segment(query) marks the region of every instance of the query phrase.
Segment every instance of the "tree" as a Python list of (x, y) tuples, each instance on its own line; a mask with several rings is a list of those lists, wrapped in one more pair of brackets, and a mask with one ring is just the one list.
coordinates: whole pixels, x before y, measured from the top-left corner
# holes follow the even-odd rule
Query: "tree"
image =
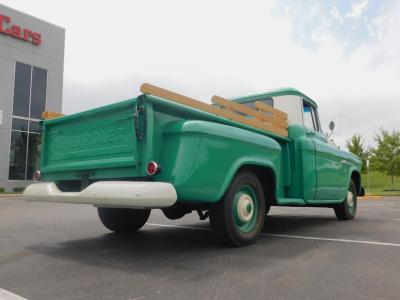
[(375, 140), (377, 143), (377, 148), (372, 150), (371, 162), (373, 169), (380, 171), (391, 177), (392, 189), (394, 189), (394, 176), (400, 176), (400, 131), (395, 130), (390, 133), (387, 131), (382, 129), (380, 133), (375, 136)]
[(365, 146), (364, 144), (364, 140), (361, 136), (360, 134), (355, 134), (348, 139), (346, 139), (346, 146), (350, 152), (360, 157), (362, 161), (362, 165), (361, 172), (364, 173), (366, 172), (366, 163), (368, 156), (368, 151)]

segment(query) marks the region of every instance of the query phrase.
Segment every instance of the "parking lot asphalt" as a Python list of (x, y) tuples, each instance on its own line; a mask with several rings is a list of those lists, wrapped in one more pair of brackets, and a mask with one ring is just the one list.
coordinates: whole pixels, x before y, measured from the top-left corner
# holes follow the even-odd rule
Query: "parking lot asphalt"
[(98, 220), (96, 209), (90, 206), (61, 204), (27, 203), (18, 198), (4, 199), (0, 200), (0, 297), (9, 292), (28, 299), (334, 299), (400, 299), (400, 199), (393, 198), (374, 201), (359, 201), (357, 219), (349, 222), (337, 222), (332, 209), (318, 208), (295, 208), (273, 207), (266, 221), (263, 232), (257, 244), (242, 248), (227, 248), (218, 244), (209, 230), (208, 221), (199, 221), (195, 212), (177, 221), (167, 220), (158, 209), (153, 211), (148, 223), (139, 233), (130, 235), (115, 235), (104, 228)]

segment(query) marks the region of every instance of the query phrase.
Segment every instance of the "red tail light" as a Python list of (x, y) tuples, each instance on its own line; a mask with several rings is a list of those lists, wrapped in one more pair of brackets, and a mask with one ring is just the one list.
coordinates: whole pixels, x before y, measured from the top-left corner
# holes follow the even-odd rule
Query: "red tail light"
[(161, 170), (160, 166), (156, 162), (152, 161), (147, 164), (147, 169), (146, 171), (149, 176), (155, 175), (156, 174), (160, 172)]

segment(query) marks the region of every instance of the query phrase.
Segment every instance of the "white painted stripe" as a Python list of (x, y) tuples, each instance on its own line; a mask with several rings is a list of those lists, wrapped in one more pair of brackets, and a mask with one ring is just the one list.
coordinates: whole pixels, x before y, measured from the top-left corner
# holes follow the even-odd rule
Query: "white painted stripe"
[(261, 233), (261, 235), (268, 236), (278, 237), (287, 238), (302, 239), (313, 240), (330, 241), (335, 242), (354, 243), (363, 244), (374, 245), (387, 246), (400, 247), (400, 243), (389, 243), (373, 241), (359, 240), (340, 239), (336, 238), (313, 237), (309, 236), (286, 235), (278, 234), (273, 234)]
[(362, 220), (366, 219), (367, 220), (372, 220), (387, 221), (400, 221), (400, 218), (387, 218), (389, 219), (383, 218), (368, 217), (364, 217), (362, 218), (356, 218), (356, 220), (358, 219)]
[[(302, 218), (306, 219), (307, 218), (313, 218), (318, 217), (316, 218), (324, 217), (328, 217), (327, 215), (308, 215), (290, 214), (272, 214), (268, 216), (277, 217), (287, 217)], [(353, 220), (357, 221), (358, 220), (368, 220), (387, 221), (400, 221), (400, 218), (388, 218), (368, 217), (357, 217)], [(335, 218), (331, 216), (330, 217), (332, 217), (332, 221), (336, 220)]]
[[(385, 246), (400, 247), (400, 243), (389, 243), (374, 241), (358, 240), (354, 240), (334, 238), (317, 237), (307, 236), (292, 235), (276, 234), (262, 233), (259, 235), (268, 236), (286, 238), (300, 239), (313, 240), (317, 240), (335, 242), (350, 243), (365, 244), (372, 245)], [(178, 228), (205, 231), (210, 231), (210, 228), (204, 228), (193, 226), (170, 225), (165, 224), (147, 223), (145, 225), (160, 227)]]
[(8, 291), (0, 288), (0, 300), (27, 300), (27, 299), (15, 294)]

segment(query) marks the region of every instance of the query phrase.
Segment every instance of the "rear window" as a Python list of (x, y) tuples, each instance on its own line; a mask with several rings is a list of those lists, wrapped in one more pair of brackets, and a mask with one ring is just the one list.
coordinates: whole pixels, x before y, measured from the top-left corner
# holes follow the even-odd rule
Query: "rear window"
[(255, 104), (256, 101), (258, 101), (270, 106), (273, 107), (273, 98), (266, 98), (266, 99), (251, 101), (243, 103), (240, 104), (242, 104), (253, 109), (256, 109)]

